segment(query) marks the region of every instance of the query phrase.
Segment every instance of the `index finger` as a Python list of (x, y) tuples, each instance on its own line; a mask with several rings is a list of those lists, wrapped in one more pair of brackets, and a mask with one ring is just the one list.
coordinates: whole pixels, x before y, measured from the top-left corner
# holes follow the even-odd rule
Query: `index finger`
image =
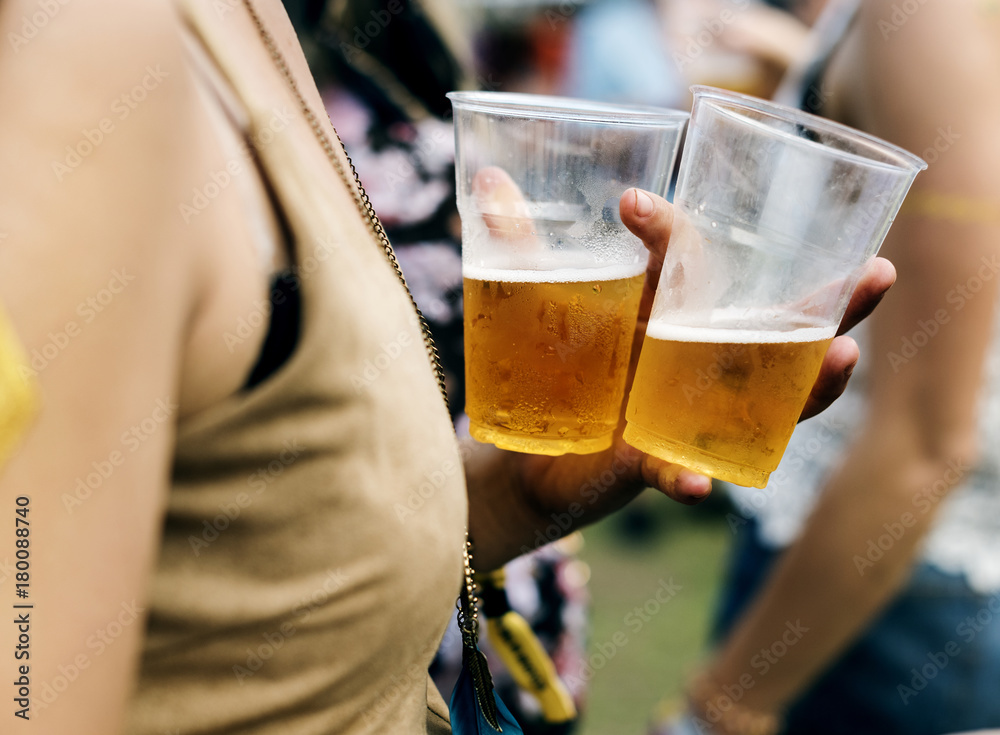
[(523, 244), (532, 243), (534, 239), (534, 224), (526, 201), (520, 189), (507, 172), (497, 166), (489, 166), (478, 171), (472, 181), (472, 189), (486, 225), (492, 237), (505, 241)]

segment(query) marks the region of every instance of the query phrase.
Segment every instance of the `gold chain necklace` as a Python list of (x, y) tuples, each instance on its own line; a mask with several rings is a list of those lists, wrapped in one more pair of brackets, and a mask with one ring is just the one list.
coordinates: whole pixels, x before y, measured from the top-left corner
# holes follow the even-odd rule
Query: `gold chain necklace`
[[(379, 244), (407, 294), (420, 323), (424, 342), (444, 403), (448, 404), (445, 378), (439, 355), (427, 322), (408, 287), (389, 240), (340, 137), (335, 128), (330, 124), (351, 170), (352, 177), (348, 176), (323, 125), (309, 106), (273, 37), (263, 23), (251, 0), (242, 0), (270, 56), (294, 95), (304, 116), (331, 163), (352, 196), (359, 210), (368, 221), (369, 229)], [(457, 605), (459, 610), (458, 619), (466, 654), (464, 658), (471, 671), (478, 704), (485, 719), (498, 732), (502, 732), (493, 695), (493, 684), (485, 658), (477, 649), (479, 631), (477, 587), (472, 562), (472, 544), (467, 535), (463, 554), (464, 584)]]
[(301, 92), (284, 56), (250, 0), (243, 1), (270, 56), (297, 100), (301, 111), (334, 168), (351, 194), (360, 212), (367, 220), (370, 231), (382, 248), (388, 261), (407, 294), (420, 324), (424, 343), (446, 408), (448, 403), (445, 377), (438, 352), (427, 322), (408, 287), (391, 244), (367, 194), (340, 136), (331, 125), (353, 175), (349, 177), (319, 119), (312, 110)]

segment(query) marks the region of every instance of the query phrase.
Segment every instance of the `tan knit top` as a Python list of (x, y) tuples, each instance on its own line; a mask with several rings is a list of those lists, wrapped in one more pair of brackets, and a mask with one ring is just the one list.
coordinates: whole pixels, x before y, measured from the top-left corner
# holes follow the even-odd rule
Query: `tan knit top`
[[(161, 553), (152, 584), (149, 620), (138, 685), (129, 714), (128, 735), (216, 733), (303, 735), (447, 733), (446, 712), (426, 673), (458, 594), (467, 506), (460, 455), (409, 300), (345, 183), (332, 166), (287, 88), (277, 84), (269, 55), (247, 45), (249, 17), (239, 3), (190, 2), (181, 9), (187, 23), (250, 116), (256, 154), (293, 235), (301, 283), (302, 319), (300, 340), (290, 360), (264, 383), (180, 424)], [(287, 126), (266, 132), (279, 109), (291, 114)]]

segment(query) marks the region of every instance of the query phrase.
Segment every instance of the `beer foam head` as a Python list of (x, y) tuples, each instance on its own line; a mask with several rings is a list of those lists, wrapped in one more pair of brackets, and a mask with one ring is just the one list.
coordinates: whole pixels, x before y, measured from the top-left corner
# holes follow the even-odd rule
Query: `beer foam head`
[(581, 268), (559, 268), (548, 270), (494, 269), (463, 265), (463, 277), (469, 279), (494, 282), (519, 283), (553, 283), (620, 280), (635, 277), (644, 273), (646, 269), (645, 263)]
[(713, 327), (677, 325), (658, 320), (654, 320), (648, 325), (646, 335), (652, 338), (667, 341), (730, 344), (763, 344), (816, 342), (833, 338), (836, 333), (837, 325), (823, 326), (807, 326), (781, 331), (724, 327)]

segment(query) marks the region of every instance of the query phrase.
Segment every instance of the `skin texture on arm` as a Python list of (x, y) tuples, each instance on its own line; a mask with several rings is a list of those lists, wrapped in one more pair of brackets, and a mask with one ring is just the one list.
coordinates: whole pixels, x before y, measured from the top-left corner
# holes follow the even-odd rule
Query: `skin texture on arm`
[[(16, 598), (13, 574), (0, 583), (1, 604), (31, 603), (29, 657), (16, 663), (28, 666), (32, 701), (26, 733), (112, 735), (119, 732), (125, 704), (133, 683), (144, 626), (148, 576), (155, 557), (170, 471), (175, 422), (239, 386), (256, 348), (251, 339), (246, 354), (231, 354), (194, 380), (183, 367), (194, 344), (204, 357), (223, 347), (217, 303), (230, 303), (236, 317), (267, 289), (254, 258), (225, 257), (227, 244), (240, 241), (239, 223), (229, 226), (227, 194), (190, 226), (178, 214), (178, 206), (210, 172), (221, 168), (202, 132), (207, 128), (184, 65), (177, 18), (169, 3), (105, 1), (61, 6), (48, 25), (17, 48), (5, 42), (0, 53), (0, 98), (18, 101), (0, 110), (0, 208), (0, 297), (30, 355), (40, 388), (41, 411), (0, 478), (0, 513), (5, 514), (0, 560), (13, 553), (15, 498), (30, 497), (30, 585), (27, 599)], [(19, 33), (39, 5), (26, 1), (0, 4), (1, 37)], [(9, 624), (0, 628), (0, 649), (13, 652), (18, 631)], [(235, 291), (217, 278), (222, 267), (240, 283), (254, 284)]]
[[(891, 24), (892, 2), (866, 2), (846, 48), (854, 56), (842, 65), (851, 96), (838, 108), (851, 111), (848, 122), (918, 153), (925, 152), (931, 166), (918, 179), (881, 252), (898, 267), (899, 283), (869, 322), (872, 352), (869, 397), (870, 413), (839, 469), (829, 481), (799, 539), (786, 551), (762, 590), (708, 668), (718, 686), (734, 684), (747, 673), (755, 678), (740, 705), (761, 712), (780, 712), (842, 652), (905, 583), (922, 540), (935, 517), (940, 497), (927, 490), (953, 489), (976, 457), (976, 407), (986, 349), (992, 336), (998, 286), (995, 265), (1000, 254), (1000, 187), (996, 175), (1000, 160), (1000, 20), (979, 2), (927, 2), (902, 25)], [(781, 639), (789, 621), (809, 630), (765, 676), (751, 668), (751, 658)], [(886, 524), (900, 524), (905, 531), (874, 565), (857, 565), (869, 542), (886, 533)], [(923, 329), (928, 340), (914, 355), (901, 349), (904, 341)], [(950, 213), (931, 202), (964, 202)], [(973, 281), (982, 286), (974, 295), (964, 287)]]

